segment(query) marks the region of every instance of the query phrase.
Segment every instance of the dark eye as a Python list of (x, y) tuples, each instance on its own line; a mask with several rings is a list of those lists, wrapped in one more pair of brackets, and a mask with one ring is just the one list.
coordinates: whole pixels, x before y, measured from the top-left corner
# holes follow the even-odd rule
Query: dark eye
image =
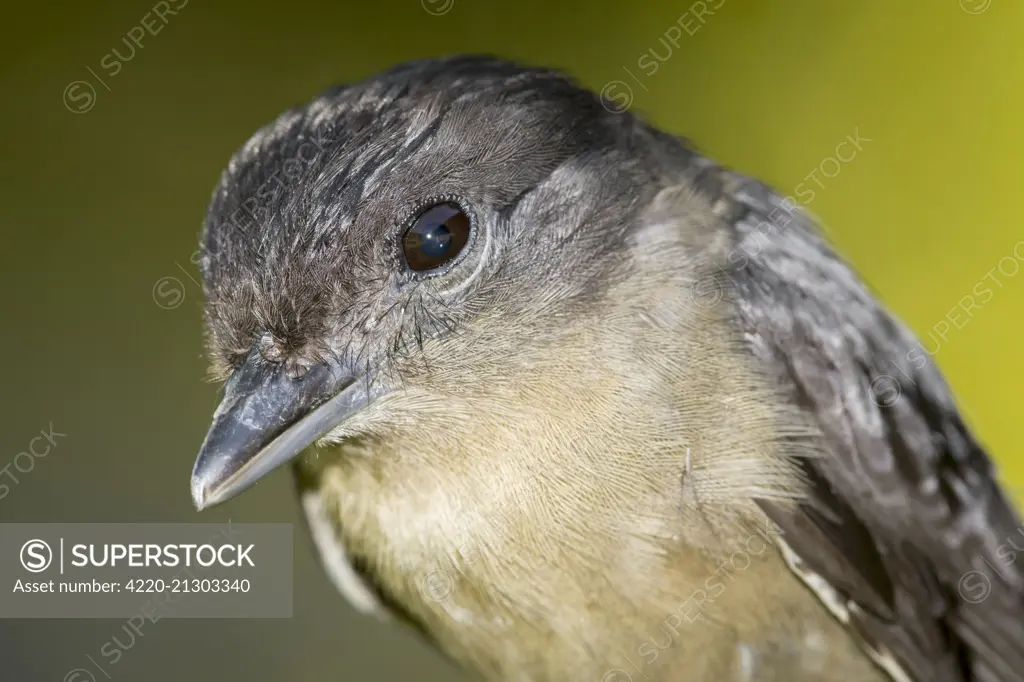
[(407, 230), (402, 239), (402, 245), (405, 258), (410, 268), (415, 271), (424, 271), (437, 268), (452, 260), (464, 247), (468, 241), (470, 230), (470, 218), (457, 205), (450, 203), (443, 203), (432, 206), (419, 215), (414, 224)]

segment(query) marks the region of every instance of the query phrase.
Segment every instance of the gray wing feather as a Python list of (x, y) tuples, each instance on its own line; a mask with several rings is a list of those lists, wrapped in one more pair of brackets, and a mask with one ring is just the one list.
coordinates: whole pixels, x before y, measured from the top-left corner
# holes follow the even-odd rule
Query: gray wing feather
[(1024, 680), (1024, 574), (1019, 565), (1005, 559), (1007, 541), (1014, 537), (1024, 544), (1018, 517), (997, 483), (993, 464), (966, 427), (940, 373), (911, 332), (884, 309), (856, 275), (826, 244), (809, 216), (762, 183), (699, 160), (697, 186), (716, 189), (714, 200), (727, 205), (726, 221), (733, 226), (736, 249), (721, 267), (736, 294), (736, 322), (761, 365), (771, 369), (779, 386), (810, 414), (821, 432), (827, 457), (800, 459), (810, 484), (809, 498), (795, 510), (763, 504), (800, 560), (837, 590), (850, 606), (850, 625), (870, 649), (891, 655), (910, 678), (920, 682), (1007, 682)]

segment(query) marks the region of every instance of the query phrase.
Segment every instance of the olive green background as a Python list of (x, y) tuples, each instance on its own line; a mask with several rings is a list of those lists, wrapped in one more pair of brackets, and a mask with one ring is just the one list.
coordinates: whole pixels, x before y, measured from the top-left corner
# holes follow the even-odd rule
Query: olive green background
[[(1012, 488), (1024, 482), (1019, 394), (1024, 372), (1018, 341), (1024, 328), (1024, 275), (1015, 272), (1012, 248), (1024, 238), (1020, 207), (1023, 147), (1024, 5), (1016, 0), (946, 0), (841, 2), (728, 0), (701, 24), (686, 2), (418, 0), (322, 3), (191, 0), (110, 77), (99, 63), (143, 19), (152, 2), (124, 0), (111, 3), (18, 4), (6, 7), (0, 31), (0, 187), (3, 410), (0, 467), (7, 465), (48, 424), (66, 436), (0, 499), (3, 521), (299, 521), (288, 478), (282, 472), (235, 501), (200, 515), (191, 508), (188, 483), (192, 461), (215, 405), (216, 388), (204, 382), (197, 272), (190, 261), (209, 194), (227, 157), (261, 124), (333, 83), (366, 76), (399, 60), (462, 51), (485, 51), (564, 68), (741, 170), (761, 176), (791, 195), (802, 182), (816, 192), (809, 207), (880, 295), (921, 334), (948, 326), (936, 354), (972, 423), (995, 454)], [(161, 621), (148, 627), (114, 666), (98, 652), (114, 635), (129, 643), (119, 621), (0, 621), (0, 680), (90, 682), (79, 667), (105, 681), (87, 657), (102, 662), (113, 680), (454, 680), (461, 675), (406, 632), (357, 616), (328, 585), (302, 532), (296, 534), (295, 615), (292, 620)], [(953, 310), (1007, 255), (990, 299), (967, 315)], [(838, 143), (857, 133), (868, 140), (849, 162), (832, 162)], [(86, 81), (96, 90), (87, 112), (81, 83), (63, 97), (73, 81)]]

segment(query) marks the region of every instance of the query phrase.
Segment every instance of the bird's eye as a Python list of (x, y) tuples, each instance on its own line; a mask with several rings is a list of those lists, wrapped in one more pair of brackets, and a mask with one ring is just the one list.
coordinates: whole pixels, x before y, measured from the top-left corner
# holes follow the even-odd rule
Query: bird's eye
[(410, 268), (415, 271), (423, 271), (435, 269), (447, 263), (457, 256), (467, 243), (470, 232), (470, 219), (463, 210), (453, 203), (442, 203), (432, 206), (421, 213), (414, 223), (403, 235), (402, 246), (405, 258)]

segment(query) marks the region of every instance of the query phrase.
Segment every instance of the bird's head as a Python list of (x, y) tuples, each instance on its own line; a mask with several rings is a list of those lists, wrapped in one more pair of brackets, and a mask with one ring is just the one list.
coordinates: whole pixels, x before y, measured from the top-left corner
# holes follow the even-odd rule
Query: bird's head
[(602, 337), (619, 329), (604, 301), (637, 256), (631, 242), (639, 215), (687, 154), (683, 146), (552, 71), (523, 68), (483, 57), (408, 63), (358, 85), (334, 88), (305, 106), (288, 111), (253, 136), (233, 157), (213, 196), (201, 243), (209, 348), (215, 375), (226, 380), (225, 394), (194, 469), (193, 496), (199, 508), (227, 499), (320, 438), (404, 438), (426, 450), (464, 439), (457, 450), (472, 449), (481, 422), (503, 423), (510, 444), (523, 410), (588, 409), (578, 391), (586, 376), (608, 381), (607, 365), (624, 358), (600, 357)]

